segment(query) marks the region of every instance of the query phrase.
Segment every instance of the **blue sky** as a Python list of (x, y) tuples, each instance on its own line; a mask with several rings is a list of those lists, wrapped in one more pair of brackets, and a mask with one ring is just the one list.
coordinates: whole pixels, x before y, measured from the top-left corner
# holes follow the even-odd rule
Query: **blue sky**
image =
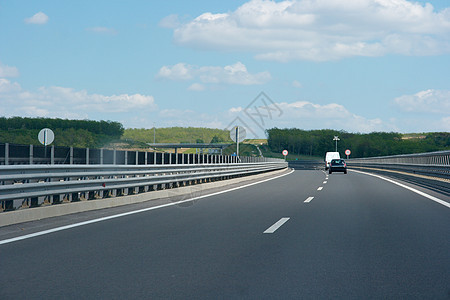
[(120, 121), (127, 128), (143, 128), (181, 126), (228, 128), (236, 124), (246, 127), (249, 137), (264, 137), (264, 128), (334, 129), (352, 132), (393, 131), (405, 133), (439, 131), (450, 131), (450, 3), (445, 1), (368, 0), (226, 1), (40, 1), (2, 0), (0, 6), (0, 116), (52, 117)]

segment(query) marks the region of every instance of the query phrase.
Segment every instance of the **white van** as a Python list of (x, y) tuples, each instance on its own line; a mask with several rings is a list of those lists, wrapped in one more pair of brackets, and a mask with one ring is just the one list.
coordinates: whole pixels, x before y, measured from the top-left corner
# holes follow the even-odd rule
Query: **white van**
[(325, 170), (328, 170), (329, 168), (330, 163), (332, 159), (340, 159), (340, 155), (339, 152), (328, 152), (326, 153), (325, 162)]

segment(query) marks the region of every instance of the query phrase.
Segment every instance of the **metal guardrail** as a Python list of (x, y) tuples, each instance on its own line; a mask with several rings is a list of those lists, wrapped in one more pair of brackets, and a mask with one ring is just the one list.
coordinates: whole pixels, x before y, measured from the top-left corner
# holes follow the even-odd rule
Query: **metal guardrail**
[(324, 162), (319, 160), (299, 160), (295, 161), (288, 161), (288, 163), (289, 167), (298, 170), (312, 170), (323, 169), (324, 167)]
[[(195, 164), (147, 165), (28, 165), (0, 166), (0, 194), (1, 210), (13, 210), (19, 207), (23, 208), (62, 203), (127, 195), (206, 182), (219, 180), (286, 168), (288, 164), (282, 159), (271, 159), (253, 158), (254, 162), (235, 162)], [(250, 160), (249, 157), (241, 160)]]
[(354, 166), (379, 168), (384, 169), (401, 171), (414, 174), (420, 174), (450, 179), (450, 151), (440, 151), (436, 152), (415, 154), (401, 155), (378, 157), (352, 159), (346, 160), (349, 167)]

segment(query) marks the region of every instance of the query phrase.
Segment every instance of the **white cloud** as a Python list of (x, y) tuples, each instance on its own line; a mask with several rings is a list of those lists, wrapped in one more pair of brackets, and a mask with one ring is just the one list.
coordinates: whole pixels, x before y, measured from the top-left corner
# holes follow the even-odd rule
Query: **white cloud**
[(215, 115), (204, 113), (199, 112), (187, 109), (165, 109), (158, 112), (158, 127), (170, 127), (174, 126), (189, 127), (219, 128), (223, 128), (224, 126), (222, 121), (220, 115)]
[(440, 123), (443, 129), (443, 131), (450, 132), (450, 117), (445, 117), (440, 120)]
[(21, 88), (19, 84), (17, 83), (10, 83), (12, 82), (8, 80), (3, 78), (0, 78), (0, 95), (4, 95), (9, 94), (16, 92), (20, 92), (21, 90)]
[(117, 33), (117, 31), (115, 29), (106, 27), (93, 27), (91, 28), (87, 28), (86, 30), (94, 33), (101, 34), (116, 35)]
[(174, 14), (173, 14), (164, 18), (160, 21), (158, 25), (161, 27), (166, 28), (176, 28), (181, 25), (180, 24), (180, 23), (178, 15)]
[(0, 62), (0, 78), (11, 77), (17, 77), (19, 76), (19, 72), (17, 68), (16, 67), (12, 67), (5, 65)]
[(197, 83), (195, 83), (188, 87), (188, 90), (193, 91), (203, 91), (205, 90), (205, 86), (201, 84)]
[(422, 91), (412, 95), (404, 95), (399, 97), (394, 100), (395, 105), (401, 110), (407, 112), (427, 113), (438, 114), (443, 114), (450, 115), (450, 91), (444, 90), (436, 90), (431, 89)]
[[(269, 119), (268, 111), (260, 108), (259, 113), (265, 115), (263, 128), (267, 129), (275, 127), (282, 128), (300, 128), (305, 130), (322, 129), (329, 129), (344, 130), (350, 132), (356, 132), (367, 133), (375, 131), (396, 132), (413, 132), (450, 131), (450, 117), (436, 118), (418, 118), (401, 117), (394, 119), (385, 119), (382, 114), (374, 118), (368, 118), (350, 111), (347, 107), (337, 103), (319, 104), (306, 101), (297, 101), (295, 102), (277, 102), (273, 104), (283, 111), (281, 115), (274, 111)], [(227, 110), (215, 113), (204, 113), (190, 109), (164, 109), (156, 111), (151, 118), (140, 117), (133, 120), (128, 119), (123, 125), (141, 128), (152, 128), (155, 121), (156, 127), (170, 127), (170, 126), (219, 128), (224, 129), (234, 125), (245, 126), (248, 138), (257, 137), (261, 138), (265, 137), (260, 118), (253, 114), (253, 120), (247, 116), (243, 107), (232, 107)], [(249, 113), (256, 113), (255, 107), (251, 107)]]
[(294, 80), (292, 84), (293, 87), (298, 88), (302, 88), (302, 85), (299, 81), (295, 80)]
[(185, 64), (186, 63), (179, 63), (175, 65), (170, 67), (171, 66), (163, 66), (160, 70), (157, 76), (159, 78), (163, 78), (173, 80), (188, 80), (193, 79), (194, 75), (193, 77), (192, 71), (193, 67)]
[(177, 27), (174, 31), (174, 39), (178, 44), (196, 48), (224, 51), (251, 51), (259, 59), (280, 61), (305, 60), (323, 61), (355, 56), (380, 56), (390, 54), (413, 55), (432, 55), (450, 53), (450, 8), (436, 12), (431, 4), (423, 5), (405, 0), (299, 0), (278, 2), (263, 0), (251, 0), (232, 12), (217, 14), (205, 13), (191, 21)]
[(157, 107), (152, 96), (137, 94), (130, 95), (126, 94), (108, 96), (99, 94), (89, 94), (86, 90), (76, 91), (74, 89), (61, 87), (44, 87), (40, 88), (35, 92), (24, 91), (18, 83), (14, 83), (4, 79), (0, 79), (0, 115), (9, 116), (59, 117), (81, 119), (103, 114), (136, 112), (136, 114), (154, 111)]
[(223, 83), (227, 84), (244, 85), (256, 85), (265, 83), (271, 79), (270, 73), (266, 71), (254, 74), (249, 73), (245, 65), (238, 61), (237, 63), (223, 67), (213, 66), (204, 66), (202, 67), (190, 65), (183, 63), (179, 63), (173, 66), (163, 66), (157, 75), (157, 78), (163, 78), (173, 80), (198, 80), (204, 83), (208, 83), (219, 84)]
[[(342, 105), (334, 103), (322, 105), (313, 103), (306, 101), (299, 101), (295, 102), (282, 102), (274, 104), (282, 111), (282, 117), (278, 117), (274, 113), (270, 119), (266, 117), (264, 121), (266, 123), (264, 127), (267, 128), (273, 127), (290, 128), (295, 127), (305, 129), (322, 129), (327, 128), (339, 130), (342, 129), (351, 132), (393, 131), (396, 127), (391, 124), (387, 124), (378, 118), (370, 119), (354, 114)], [(251, 128), (256, 131), (257, 123)], [(252, 125), (251, 120), (246, 124)], [(258, 117), (254, 119), (258, 122)], [(248, 113), (252, 114), (252, 110)]]
[(25, 23), (29, 24), (33, 24), (42, 25), (47, 23), (49, 19), (49, 18), (46, 14), (42, 12), (39, 12), (32, 16), (33, 17), (27, 18), (25, 19)]

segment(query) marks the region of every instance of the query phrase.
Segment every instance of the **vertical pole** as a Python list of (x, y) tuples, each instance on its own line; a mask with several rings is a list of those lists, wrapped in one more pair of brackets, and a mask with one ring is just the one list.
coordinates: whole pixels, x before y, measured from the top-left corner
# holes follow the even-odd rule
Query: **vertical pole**
[(144, 156), (145, 154), (145, 160), (144, 164), (147, 165), (148, 163), (148, 153), (146, 150)]
[(74, 151), (73, 147), (70, 147), (69, 160), (69, 164), (71, 164), (72, 166), (73, 162), (74, 154), (73, 149)]
[(239, 156), (239, 128), (240, 127), (236, 126), (236, 156)]
[(9, 165), (9, 143), (5, 143), (5, 165)]
[(138, 165), (139, 152), (137, 151), (136, 150), (135, 161), (135, 165)]
[(29, 164), (32, 165), (33, 163), (33, 145), (30, 145), (29, 152)]
[(55, 154), (55, 147), (56, 146), (52, 145), (51, 150), (51, 165), (54, 165), (55, 161), (55, 156), (54, 158)]
[(104, 161), (104, 149), (102, 149), (104, 148), (100, 149), (100, 160), (99, 164), (101, 164), (102, 165)]
[(113, 164), (116, 165), (116, 162), (117, 152), (115, 148), (113, 151)]
[(127, 165), (128, 163), (128, 151), (125, 151), (125, 160), (124, 164)]

